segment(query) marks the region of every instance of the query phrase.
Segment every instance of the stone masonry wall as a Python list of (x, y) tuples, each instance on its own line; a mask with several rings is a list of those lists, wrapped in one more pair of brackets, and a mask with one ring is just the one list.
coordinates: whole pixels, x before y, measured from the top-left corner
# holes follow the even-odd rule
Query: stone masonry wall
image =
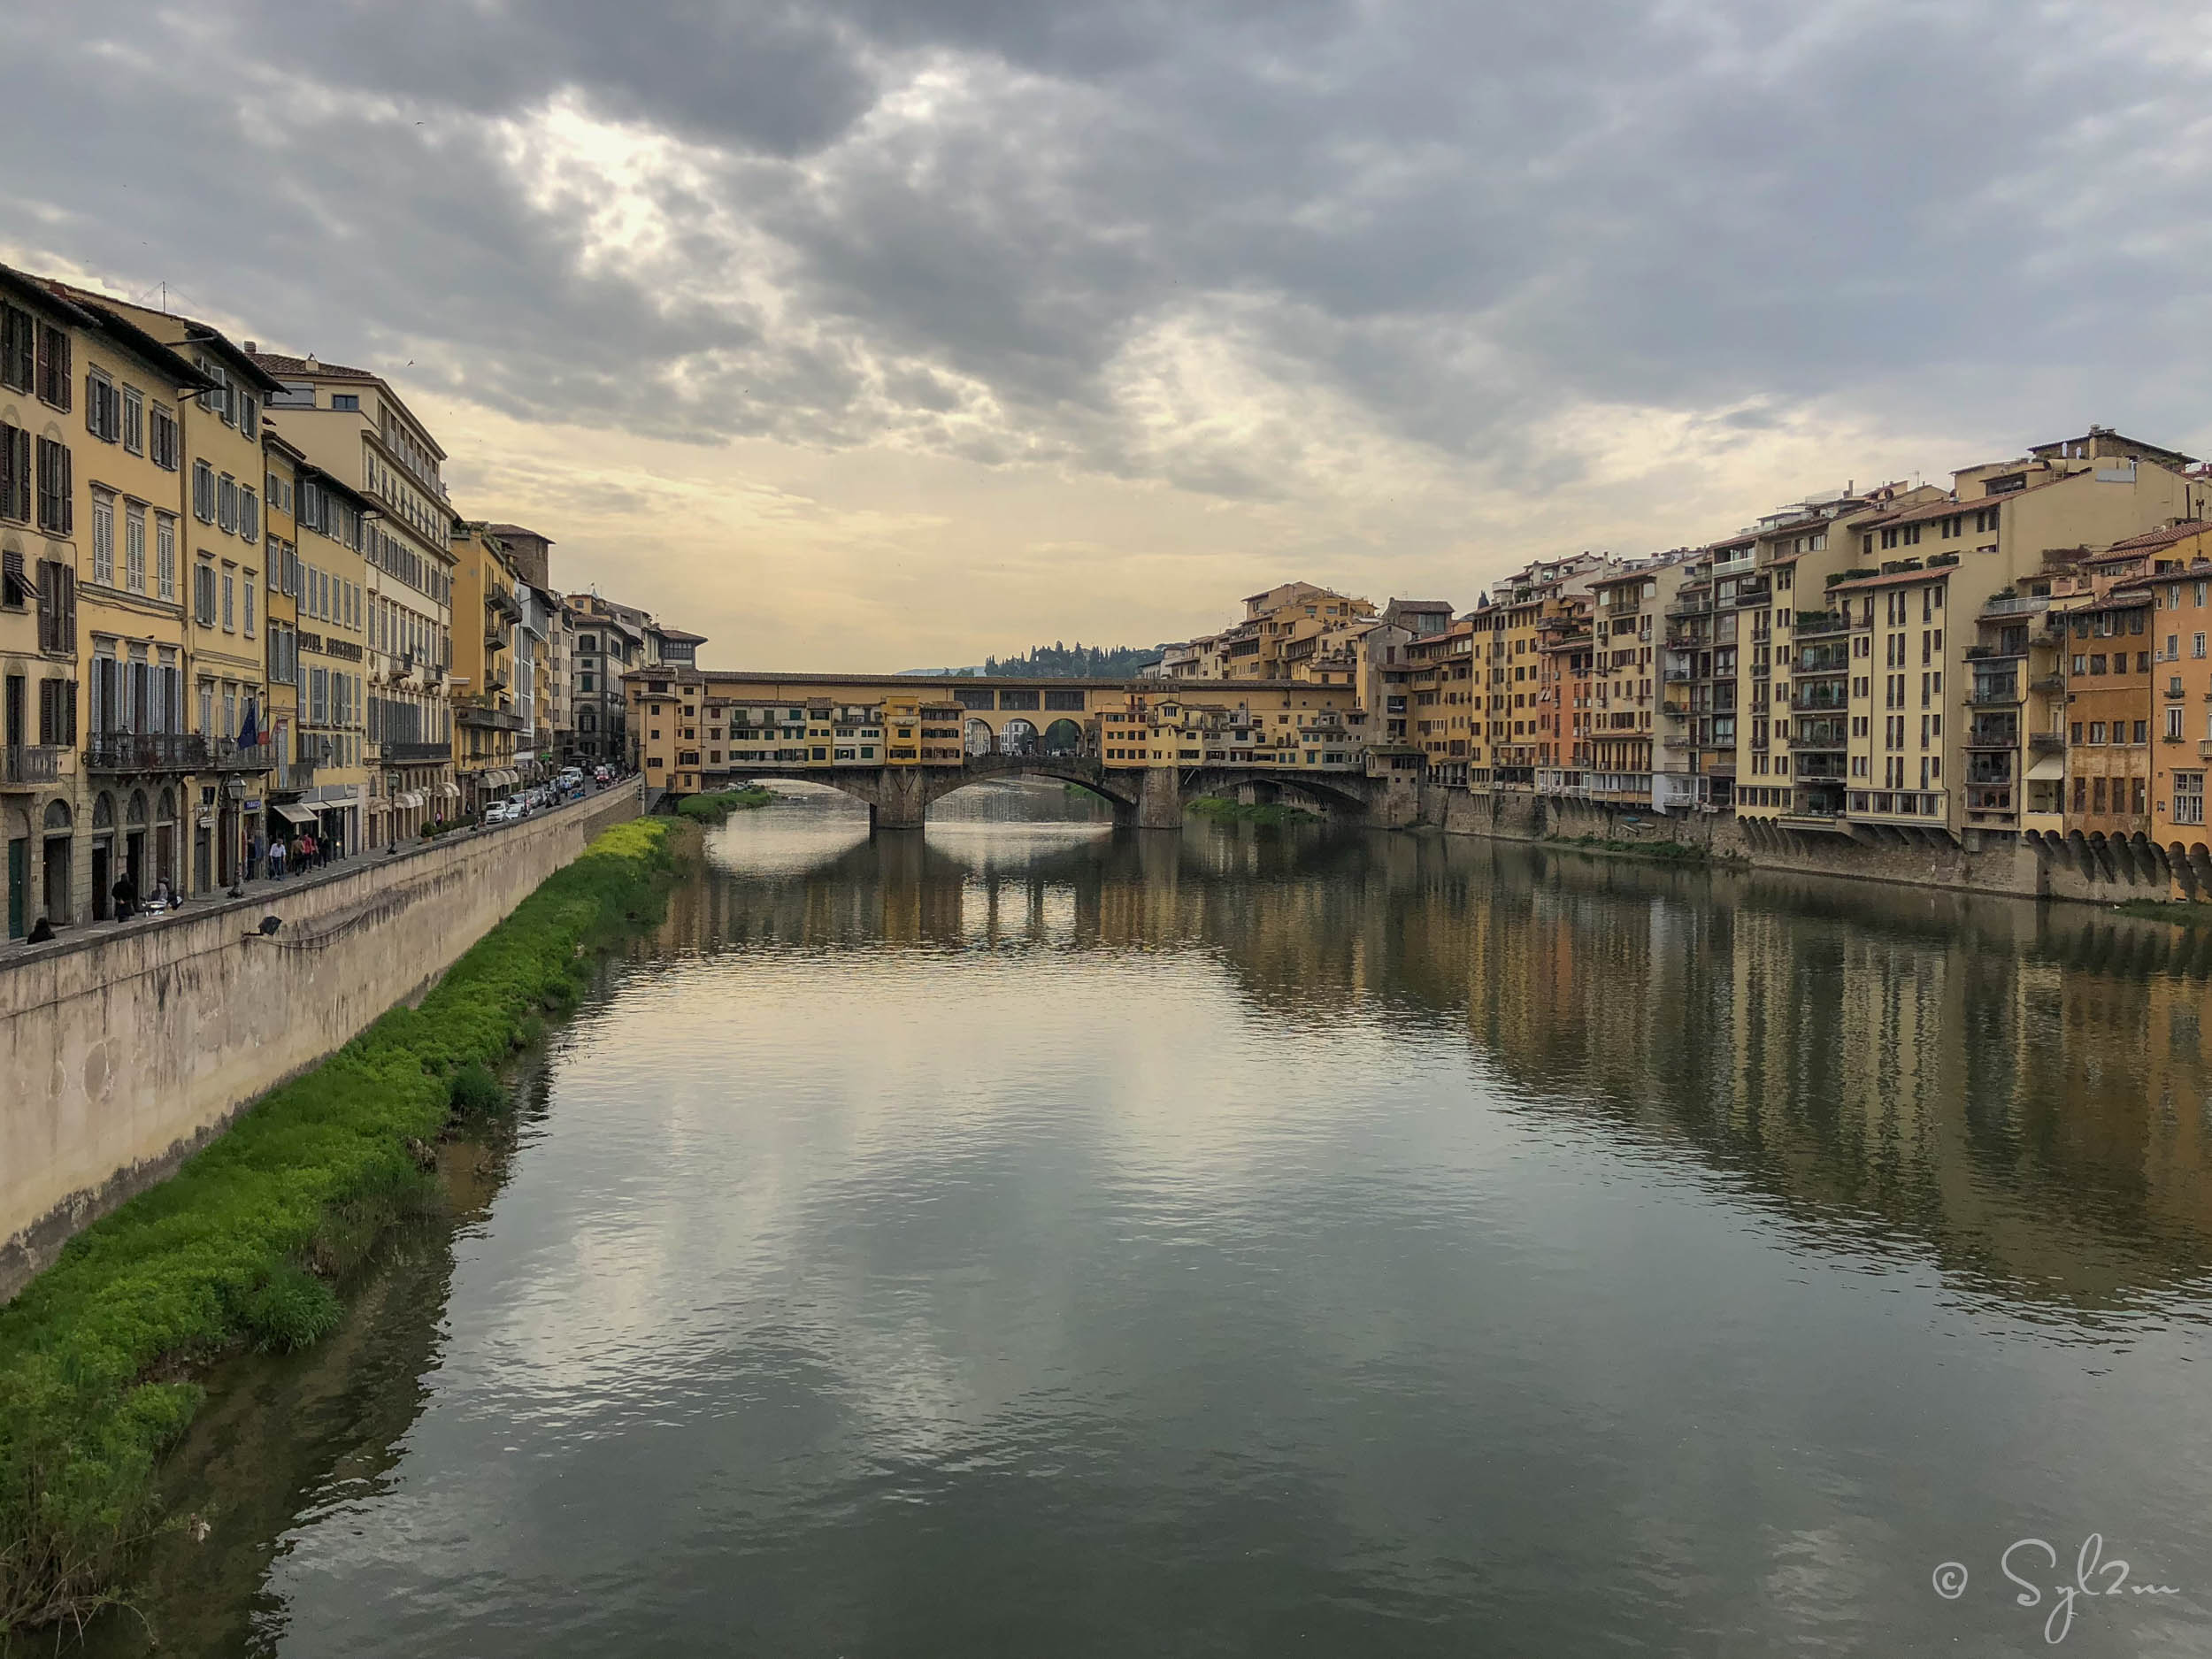
[[(325, 1058), (388, 1009), (418, 995), (549, 874), (574, 858), (600, 829), (638, 814), (638, 791), (624, 787), (498, 829), (441, 841), (303, 883), (258, 889), (243, 900), (202, 902), (102, 935), (10, 951), (0, 958), (0, 1299), (13, 1294), (78, 1229), (165, 1175), (263, 1093)], [(278, 915), (283, 926), (270, 939), (255, 932), (263, 914)]]

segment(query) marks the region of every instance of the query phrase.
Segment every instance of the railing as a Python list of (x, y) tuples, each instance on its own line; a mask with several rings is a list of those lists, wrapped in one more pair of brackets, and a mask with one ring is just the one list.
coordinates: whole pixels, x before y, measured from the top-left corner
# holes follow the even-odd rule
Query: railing
[(1799, 639), (1848, 633), (1850, 628), (1849, 618), (1836, 612), (1809, 612), (1799, 611), (1794, 633)]
[(1794, 712), (1816, 712), (1825, 710), (1847, 711), (1850, 704), (1848, 695), (1839, 693), (1824, 694), (1825, 688), (1794, 688), (1790, 706)]
[(2200, 759), (2212, 759), (2212, 737), (2199, 741), (2198, 751)]
[(195, 771), (208, 763), (207, 739), (193, 733), (106, 733), (94, 736), (87, 745), (87, 764), (91, 771), (111, 772), (180, 772)]
[(2008, 680), (1977, 682), (1970, 696), (1970, 703), (1978, 705), (2012, 705), (2022, 702), (2016, 681)]
[(2031, 613), (2047, 611), (2050, 603), (2049, 598), (2046, 596), (2001, 595), (1991, 598), (1983, 607), (1980, 614), (1985, 617), (1994, 617)]
[(58, 763), (64, 749), (58, 746), (11, 747), (0, 752), (0, 780), (11, 785), (27, 786), (56, 782), (58, 777)]
[(1842, 750), (1847, 747), (1847, 734), (1846, 729), (1840, 726), (1823, 725), (1807, 728), (1803, 722), (1791, 733), (1788, 746), (1792, 750)]
[(523, 718), (518, 710), (491, 707), (479, 703), (465, 702), (455, 706), (455, 718), (459, 724), (475, 728), (507, 731), (521, 731), (524, 726)]
[(2066, 739), (2059, 733), (2038, 731), (2030, 733), (2028, 741), (2032, 749), (2040, 752), (2051, 752), (2062, 750), (2066, 746)]
[(274, 741), (265, 740), (257, 744), (242, 745), (234, 739), (218, 738), (210, 741), (208, 763), (210, 769), (219, 772), (265, 772), (273, 769), (278, 762)]
[(387, 741), (382, 744), (382, 760), (388, 766), (433, 764), (451, 759), (450, 745), (442, 741)]

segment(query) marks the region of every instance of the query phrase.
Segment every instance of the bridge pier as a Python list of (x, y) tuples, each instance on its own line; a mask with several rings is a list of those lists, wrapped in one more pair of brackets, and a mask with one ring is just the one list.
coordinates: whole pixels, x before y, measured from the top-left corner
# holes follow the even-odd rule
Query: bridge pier
[[(1178, 771), (1156, 766), (1143, 771), (1138, 798), (1132, 816), (1135, 827), (1146, 829), (1179, 829), (1182, 826), (1185, 804)], [(1117, 808), (1117, 821), (1122, 820), (1122, 810)]]
[(918, 830), (924, 828), (932, 795), (927, 776), (919, 769), (887, 767), (877, 770), (873, 787), (867, 794), (872, 833), (878, 830)]

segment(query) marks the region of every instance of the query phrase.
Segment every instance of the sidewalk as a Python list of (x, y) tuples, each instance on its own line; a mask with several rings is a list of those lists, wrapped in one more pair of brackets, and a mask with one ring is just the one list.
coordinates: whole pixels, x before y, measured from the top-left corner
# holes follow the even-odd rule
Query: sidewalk
[[(52, 941), (34, 947), (22, 938), (0, 941), (0, 949), (12, 956), (27, 949), (42, 950), (61, 946), (84, 946), (134, 930), (233, 906), (244, 910), (279, 902), (287, 895), (397, 859), (417, 850), (498, 833), (512, 826), (476, 826), (425, 840), (417, 837), (391, 848), (362, 851), (276, 879), (259, 877), (239, 883), (240, 895), (234, 899), (229, 887), (218, 887), (202, 895), (188, 896), (180, 908), (153, 912), (142, 910), (127, 920), (83, 921), (57, 927)], [(537, 810), (517, 823), (524, 826), (566, 807), (585, 805), (606, 794), (637, 787), (637, 774), (629, 774), (602, 787), (588, 787), (582, 800)]]

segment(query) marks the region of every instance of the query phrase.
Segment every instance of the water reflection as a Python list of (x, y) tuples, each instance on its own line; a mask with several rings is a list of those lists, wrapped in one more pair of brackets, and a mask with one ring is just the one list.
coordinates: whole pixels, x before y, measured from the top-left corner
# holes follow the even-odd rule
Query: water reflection
[[(2084, 1616), (2069, 1652), (2204, 1651), (2201, 1498), (2212, 1456), (2199, 1385), (2210, 1225), (2200, 1018), (2212, 956), (2204, 940), (2097, 911), (1672, 868), (1453, 839), (1244, 827), (1117, 833), (1072, 801), (1055, 823), (1012, 822), (1024, 801), (975, 791), (924, 833), (870, 838), (850, 805), (822, 796), (733, 818), (610, 989), (557, 1043), (511, 1179), (407, 1320), (361, 1335), (383, 1404), (251, 1505), (266, 1583), (210, 1585), (204, 1652), (395, 1654), (803, 1653), (2016, 1653), (2039, 1636), (2000, 1593), (1993, 1551), (2023, 1532), (2072, 1540), (2093, 1527), (2185, 1598)], [(1972, 1559), (1975, 1591), (1954, 1605), (1928, 1588), (1937, 1561)], [(212, 1419), (283, 1435), (249, 1404)]]
[(1879, 1250), (1884, 1233), (1905, 1234), (1985, 1290), (2087, 1314), (2199, 1288), (2212, 1258), (2212, 1084), (2200, 1042), (2212, 936), (2091, 909), (1756, 874), (1689, 871), (1457, 838), (1246, 829), (1190, 834), (992, 832), (987, 825), (868, 841), (864, 825), (848, 840), (800, 826), (743, 824), (715, 841), (709, 876), (681, 892), (658, 946), (667, 951), (844, 941), (956, 949), (1006, 944), (1215, 952), (1253, 1005), (1305, 1021), (1375, 1004), (1424, 1024), (1451, 1018), (1531, 1110), (1588, 1117), (1730, 1171), (1840, 1246)]

